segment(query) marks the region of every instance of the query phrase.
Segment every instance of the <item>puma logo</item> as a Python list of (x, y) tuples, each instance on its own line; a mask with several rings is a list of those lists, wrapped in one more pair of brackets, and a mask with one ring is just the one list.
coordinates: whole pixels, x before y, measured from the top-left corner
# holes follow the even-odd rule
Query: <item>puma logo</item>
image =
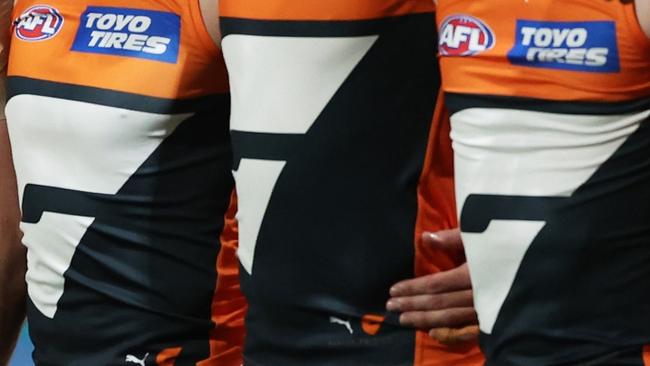
[(138, 358), (130, 354), (126, 356), (125, 362), (128, 363), (133, 363), (142, 366), (146, 366), (145, 362), (149, 355), (149, 353), (146, 353), (144, 357), (142, 359), (138, 359)]
[(350, 334), (353, 334), (354, 332), (353, 327), (352, 329), (351, 322), (349, 321), (343, 320), (343, 319), (332, 316), (330, 316), (329, 320), (331, 324), (336, 324), (344, 326)]

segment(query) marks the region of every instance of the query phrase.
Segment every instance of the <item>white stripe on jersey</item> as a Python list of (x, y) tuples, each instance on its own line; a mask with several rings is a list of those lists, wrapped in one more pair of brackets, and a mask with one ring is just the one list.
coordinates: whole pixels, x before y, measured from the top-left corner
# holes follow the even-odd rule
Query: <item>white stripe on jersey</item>
[[(635, 114), (606, 116), (590, 115), (568, 115), (518, 110), (473, 108), (460, 111), (451, 116), (453, 145), (455, 152), (456, 193), (459, 213), (470, 194), (521, 196), (569, 197), (596, 172), (599, 167), (639, 128), (640, 122), (648, 118), (650, 111)], [(478, 313), (481, 329), (485, 333), (491, 333), (501, 308), (510, 290), (522, 260), (530, 245), (546, 223), (542, 221), (494, 220), (484, 233), (463, 233), (463, 239), (474, 286), (475, 305)]]
[[(377, 40), (379, 36), (347, 37), (284, 37), (237, 35), (228, 35), (222, 42), (230, 79), (232, 102), (231, 129), (237, 131), (273, 134), (306, 134), (341, 86)], [(254, 256), (259, 233), (272, 193), (285, 165), (292, 162), (254, 159), (242, 159), (238, 171), (234, 172), (239, 199), (239, 210), (237, 214), (240, 238), (238, 256), (243, 267), (249, 274), (253, 273)]]
[[(35, 184), (73, 190), (104, 194), (115, 194), (162, 142), (189, 114), (171, 116), (167, 115), (148, 113), (55, 98), (31, 95), (19, 95), (12, 98), (7, 105), (8, 124), (18, 182), (21, 207), (26, 184)], [(37, 224), (20, 224), (24, 234), (23, 243), (28, 247), (28, 264), (27, 279), (29, 296), (37, 308), (47, 317), (53, 318), (57, 310), (57, 304), (64, 291), (64, 273), (69, 267), (77, 245), (95, 218), (46, 212)]]

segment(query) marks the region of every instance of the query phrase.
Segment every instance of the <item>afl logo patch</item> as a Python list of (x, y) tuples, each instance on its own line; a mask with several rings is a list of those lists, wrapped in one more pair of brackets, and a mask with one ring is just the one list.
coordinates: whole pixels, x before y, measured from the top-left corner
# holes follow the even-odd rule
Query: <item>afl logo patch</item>
[(24, 11), (20, 17), (15, 22), (15, 32), (17, 37), (22, 40), (29, 41), (40, 41), (52, 38), (58, 34), (62, 27), (64, 22), (64, 18), (57, 9), (47, 5), (36, 5)]
[(496, 40), (494, 34), (487, 24), (479, 19), (466, 15), (453, 15), (444, 19), (440, 28), (440, 33), (439, 48), (441, 55), (454, 56), (471, 56), (490, 49), (494, 46)]

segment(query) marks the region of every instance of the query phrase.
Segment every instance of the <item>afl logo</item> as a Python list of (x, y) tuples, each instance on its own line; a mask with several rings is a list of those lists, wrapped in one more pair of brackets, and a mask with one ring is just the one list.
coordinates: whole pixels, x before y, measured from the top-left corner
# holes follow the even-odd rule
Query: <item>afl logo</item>
[(476, 18), (465, 15), (452, 15), (443, 20), (440, 30), (440, 35), (439, 48), (441, 55), (458, 56), (470, 56), (491, 49), (495, 43), (495, 36), (491, 29), (482, 21)]
[(64, 23), (64, 19), (57, 9), (46, 5), (36, 5), (26, 10), (15, 22), (15, 32), (17, 37), (22, 40), (29, 41), (40, 41), (52, 38), (58, 34)]

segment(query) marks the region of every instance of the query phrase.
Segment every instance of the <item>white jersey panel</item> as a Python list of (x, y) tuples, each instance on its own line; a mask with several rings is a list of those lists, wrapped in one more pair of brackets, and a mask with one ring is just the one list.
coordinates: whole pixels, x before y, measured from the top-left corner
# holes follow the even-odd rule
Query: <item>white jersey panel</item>
[[(7, 112), (21, 206), (24, 198), (25, 187), (29, 184), (48, 186), (71, 190), (104, 194), (115, 194), (139, 167), (189, 114), (173, 116), (141, 112), (87, 103), (33, 95), (20, 95), (12, 98), (7, 105)], [(21, 227), (25, 235), (23, 241), (28, 248), (28, 267), (27, 278), (29, 295), (37, 308), (47, 317), (53, 318), (57, 309), (57, 303), (64, 291), (64, 273), (68, 269), (76, 248), (94, 218), (45, 212), (39, 222), (34, 224), (22, 223)], [(39, 105), (38, 109), (30, 108), (31, 105)]]
[[(627, 115), (598, 116), (558, 114), (518, 110), (473, 108), (460, 111), (452, 115), (452, 136), (455, 153), (455, 169), (457, 202), (460, 214), (468, 197), (475, 194), (484, 195), (540, 197), (569, 197), (601, 167), (650, 114), (650, 111)], [(544, 226), (545, 221), (493, 220), (483, 233), (462, 233), (475, 293), (475, 302), (482, 332), (491, 334), (499, 312), (511, 288), (520, 264), (533, 240)]]
[[(223, 41), (225, 59), (229, 70), (232, 100), (231, 129), (235, 131), (272, 134), (306, 134), (346, 80), (377, 40), (379, 36), (345, 37), (328, 38), (324, 37), (283, 37), (240, 35), (228, 35)], [(234, 172), (239, 198), (238, 218), (240, 238), (238, 255), (243, 267), (250, 275), (253, 271), (254, 255), (260, 229), (276, 183), (286, 165), (292, 162), (254, 159), (242, 159), (238, 170)], [(259, 85), (272, 86), (274, 93), (267, 93), (268, 88), (259, 88)], [(254, 51), (255, 57), (246, 57)], [(250, 104), (251, 99), (256, 105)]]
[[(343, 83), (377, 40), (378, 36), (326, 38), (322, 37), (283, 37), (236, 35), (228, 35), (223, 41), (224, 54), (230, 76), (232, 101), (232, 130), (261, 133), (305, 134), (313, 124)], [(259, 88), (259, 84), (274, 86), (274, 94), (267, 93), (267, 88)], [(251, 54), (254, 49), (255, 58), (245, 56)], [(249, 101), (256, 101), (253, 106)]]

